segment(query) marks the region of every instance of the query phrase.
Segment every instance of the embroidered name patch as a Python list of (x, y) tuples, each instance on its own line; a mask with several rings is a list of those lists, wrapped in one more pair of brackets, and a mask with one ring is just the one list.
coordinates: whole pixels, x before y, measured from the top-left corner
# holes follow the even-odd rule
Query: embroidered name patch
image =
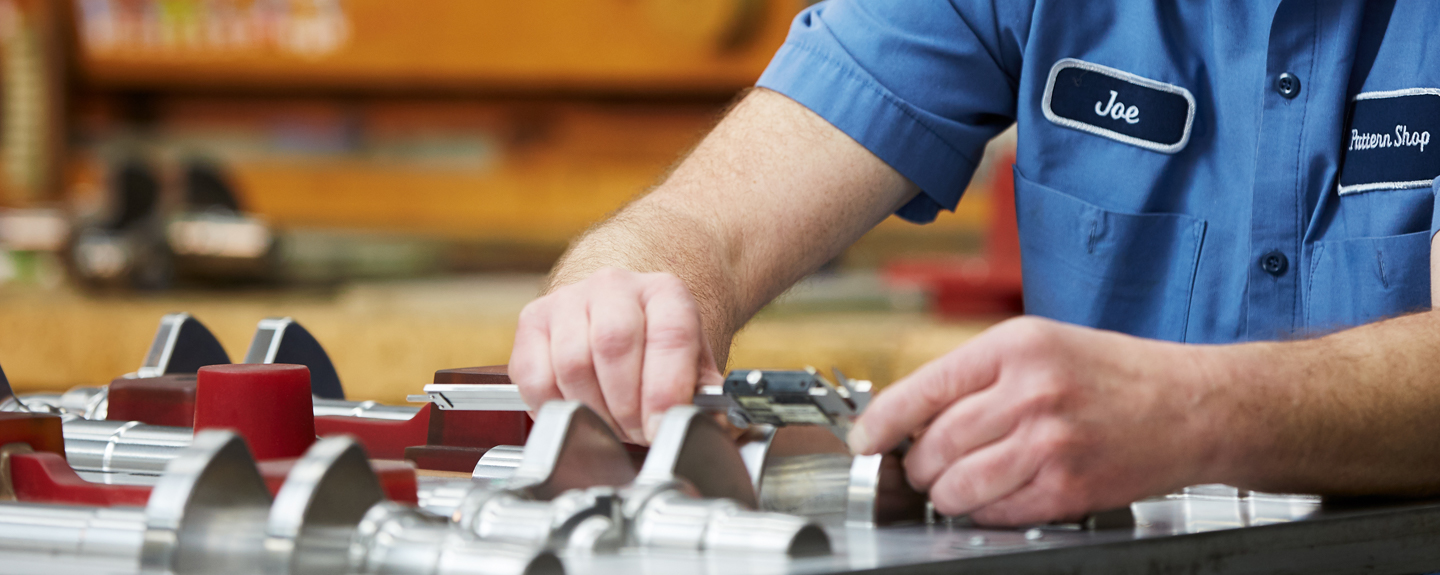
[(1049, 75), (1042, 103), (1043, 113), (1053, 123), (1161, 153), (1174, 153), (1184, 148), (1189, 139), (1195, 111), (1195, 101), (1190, 92), (1183, 88), (1149, 79), (1116, 69), (1067, 57), (1055, 63)]
[(1377, 190), (1423, 188), (1430, 187), (1440, 172), (1440, 89), (1416, 88), (1381, 92), (1368, 92), (1357, 95), (1353, 104), (1350, 129), (1346, 134), (1344, 160), (1339, 179), (1339, 191), (1341, 195)]

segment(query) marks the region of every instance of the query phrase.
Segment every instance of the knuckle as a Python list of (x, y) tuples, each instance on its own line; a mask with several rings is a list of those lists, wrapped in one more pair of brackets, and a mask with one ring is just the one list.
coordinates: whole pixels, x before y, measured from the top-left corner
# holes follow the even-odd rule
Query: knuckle
[(1054, 424), (1046, 427), (1039, 435), (1035, 441), (1035, 450), (1043, 457), (1048, 460), (1062, 459), (1071, 452), (1076, 442), (1076, 435), (1074, 431), (1069, 425), (1061, 424)]
[(1053, 326), (1047, 321), (1029, 316), (1024, 316), (1006, 321), (1000, 325), (998, 331), (1004, 344), (1008, 346), (1011, 351), (1018, 352), (1024, 352), (1049, 349), (1052, 345), (1055, 337)]
[(646, 332), (646, 346), (653, 349), (664, 350), (684, 349), (696, 345), (699, 340), (699, 333), (698, 328), (687, 323), (664, 322), (650, 327)]
[(510, 379), (522, 393), (538, 384), (536, 374), (537, 370), (532, 367), (529, 362), (522, 361), (518, 362), (512, 359), (507, 369), (507, 374)]
[(592, 324), (591, 344), (594, 353), (601, 358), (610, 359), (622, 358), (630, 353), (635, 349), (638, 337), (638, 328), (625, 321), (615, 321), (602, 324)]
[(545, 296), (532, 301), (523, 307), (519, 315), (519, 323), (523, 326), (528, 325), (532, 325), (543, 322), (547, 314), (549, 301), (551, 296)]
[(1026, 392), (1020, 400), (1023, 412), (1033, 415), (1039, 415), (1056, 413), (1063, 404), (1066, 393), (1064, 384), (1052, 377), (1046, 377)]
[(586, 379), (588, 374), (593, 371), (593, 363), (588, 355), (576, 353), (569, 353), (555, 356), (553, 366), (558, 380), (563, 384), (572, 383)]
[(916, 393), (916, 399), (926, 405), (937, 406), (947, 405), (954, 400), (954, 383), (958, 377), (952, 372), (956, 368), (952, 365), (948, 365), (943, 369), (939, 371), (939, 377), (925, 381), (918, 382)]
[(941, 489), (930, 491), (929, 497), (937, 512), (946, 516), (954, 516), (962, 514), (965, 510), (959, 498), (954, 494), (946, 490)]
[(587, 279), (588, 282), (602, 288), (612, 288), (624, 286), (629, 283), (629, 279), (633, 272), (614, 267), (603, 267), (591, 274)]
[(958, 480), (941, 485), (937, 485), (929, 494), (937, 509), (942, 515), (958, 515), (970, 511), (974, 503), (975, 487), (968, 485), (968, 481)]
[(672, 296), (679, 296), (687, 300), (691, 299), (691, 294), (687, 285), (677, 276), (667, 273), (661, 273), (653, 276), (651, 280), (659, 292)]
[(930, 460), (913, 452), (903, 460), (903, 465), (906, 473), (906, 477), (912, 487), (919, 491), (924, 491), (929, 488), (934, 478), (934, 473), (931, 469)]

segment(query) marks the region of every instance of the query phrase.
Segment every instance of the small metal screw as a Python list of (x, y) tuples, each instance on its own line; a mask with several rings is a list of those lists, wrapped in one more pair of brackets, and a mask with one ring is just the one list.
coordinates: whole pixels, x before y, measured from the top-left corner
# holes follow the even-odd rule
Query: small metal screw
[(976, 547), (982, 546), (986, 544), (986, 537), (977, 535), (970, 537), (969, 541), (969, 545)]
[(1031, 528), (1024, 533), (1025, 539), (1031, 541), (1038, 541), (1044, 536), (1043, 531), (1037, 528)]

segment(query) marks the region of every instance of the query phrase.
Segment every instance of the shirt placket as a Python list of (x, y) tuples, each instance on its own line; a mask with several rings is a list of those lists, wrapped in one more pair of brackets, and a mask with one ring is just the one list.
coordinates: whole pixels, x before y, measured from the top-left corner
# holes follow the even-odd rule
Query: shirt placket
[(1306, 1), (1286, 1), (1280, 5), (1272, 22), (1267, 55), (1261, 122), (1256, 150), (1256, 174), (1252, 196), (1247, 307), (1247, 339), (1271, 339), (1293, 333), (1297, 326), (1300, 269), (1303, 196), (1308, 183), (1301, 167), (1311, 90), (1306, 89), (1306, 78), (1312, 79), (1318, 42), (1314, 3)]

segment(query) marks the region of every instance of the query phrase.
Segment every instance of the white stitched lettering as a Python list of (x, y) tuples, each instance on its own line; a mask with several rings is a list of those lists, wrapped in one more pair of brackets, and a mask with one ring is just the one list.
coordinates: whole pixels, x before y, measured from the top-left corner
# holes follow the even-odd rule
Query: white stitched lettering
[(1123, 120), (1130, 124), (1135, 124), (1139, 122), (1139, 111), (1137, 107), (1133, 105), (1127, 107), (1121, 102), (1117, 102), (1118, 92), (1111, 89), (1109, 102), (1107, 102), (1102, 110), (1102, 103), (1098, 101), (1095, 105), (1095, 111), (1098, 116), (1108, 116), (1117, 120)]
[(1429, 131), (1411, 132), (1406, 125), (1396, 125), (1393, 136), (1387, 133), (1362, 133), (1353, 128), (1348, 150), (1367, 150), (1381, 148), (1418, 146), (1422, 153), (1430, 140), (1430, 135)]

